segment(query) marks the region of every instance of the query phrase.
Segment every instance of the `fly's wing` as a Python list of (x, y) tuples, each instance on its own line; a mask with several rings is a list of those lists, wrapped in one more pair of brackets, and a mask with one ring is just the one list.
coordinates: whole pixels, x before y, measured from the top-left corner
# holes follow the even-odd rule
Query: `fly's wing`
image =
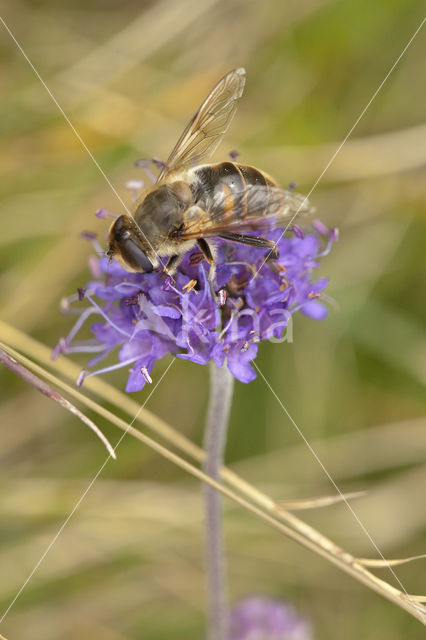
[(288, 224), (299, 215), (311, 213), (313, 210), (306, 198), (300, 194), (274, 187), (257, 185), (248, 187), (240, 192), (225, 193), (221, 191), (213, 200), (206, 212), (196, 206), (189, 208), (185, 215), (184, 229), (179, 237), (183, 240), (198, 238), (207, 238), (217, 236), (224, 232), (241, 233), (265, 231)]
[(166, 180), (170, 175), (178, 170), (188, 169), (202, 163), (211, 156), (221, 141), (229, 126), (235, 114), (238, 100), (241, 96), (245, 85), (245, 72), (244, 68), (238, 68), (225, 75), (216, 85), (188, 124), (171, 153), (157, 180), (159, 182)]

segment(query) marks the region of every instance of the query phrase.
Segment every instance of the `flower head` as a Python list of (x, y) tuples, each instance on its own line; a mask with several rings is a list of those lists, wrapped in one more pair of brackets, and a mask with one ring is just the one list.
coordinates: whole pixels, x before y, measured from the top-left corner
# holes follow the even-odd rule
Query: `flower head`
[(240, 602), (231, 613), (231, 623), (230, 640), (314, 640), (310, 623), (298, 615), (290, 604), (261, 596), (252, 596)]
[[(122, 367), (130, 369), (126, 391), (139, 391), (149, 380), (154, 363), (168, 353), (201, 364), (214, 360), (219, 367), (225, 363), (238, 380), (247, 383), (257, 377), (250, 363), (257, 355), (259, 342), (269, 339), (281, 340), (294, 313), (298, 311), (315, 320), (322, 320), (328, 313), (321, 299), (327, 280), (312, 277), (322, 256), (327, 254), (336, 236), (336, 230), (329, 231), (320, 223), (304, 233), (298, 226), (286, 237), (279, 228), (266, 235), (277, 243), (280, 256), (275, 262), (265, 262), (264, 251), (245, 245), (216, 240), (216, 284), (219, 291), (218, 300), (213, 296), (208, 280), (209, 266), (197, 249), (187, 252), (173, 280), (158, 272), (141, 274), (127, 272), (116, 262), (103, 257), (91, 262), (92, 278), (76, 297), (70, 298), (65, 306), (82, 297), (90, 304), (79, 311), (79, 318), (67, 338), (60, 340), (53, 354), (81, 351), (95, 353), (88, 364), (91, 369), (113, 351), (117, 352), (118, 362), (105, 368), (81, 373), (80, 382), (87, 376)], [(98, 316), (91, 326), (92, 339), (76, 342), (76, 335), (88, 317)]]

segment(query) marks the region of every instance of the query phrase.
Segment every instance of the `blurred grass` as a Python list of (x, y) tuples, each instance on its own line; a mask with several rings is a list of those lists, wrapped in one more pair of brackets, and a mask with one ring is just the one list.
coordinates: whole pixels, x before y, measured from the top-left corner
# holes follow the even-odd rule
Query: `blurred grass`
[[(132, 164), (137, 157), (166, 156), (186, 120), (215, 81), (230, 68), (244, 64), (248, 73), (247, 89), (233, 126), (217, 157), (237, 147), (245, 161), (258, 165), (285, 185), (295, 179), (307, 193), (420, 22), (424, 11), (421, 2), (252, 1), (193, 0), (114, 4), (101, 0), (90, 3), (4, 2), (3, 17), (122, 197), (131, 200), (122, 185), (138, 173)], [(297, 318), (293, 344), (263, 345), (258, 363), (261, 369), (342, 490), (369, 489), (353, 506), (385, 555), (396, 557), (423, 552), (425, 514), (421, 507), (424, 485), (424, 397), (426, 340), (424, 336), (424, 221), (425, 108), (421, 73), (426, 35), (420, 33), (311, 197), (323, 222), (340, 227), (341, 240), (321, 268), (331, 279), (329, 291), (339, 306), (323, 324)], [(9, 638), (196, 638), (203, 636), (202, 514), (199, 485), (140, 445), (124, 440), (116, 464), (109, 464), (5, 620), (1, 631)], [(70, 319), (59, 316), (58, 301), (86, 281), (90, 246), (78, 238), (79, 231), (90, 228), (103, 237), (107, 226), (92, 215), (101, 206), (121, 213), (120, 205), (4, 29), (0, 33), (0, 69), (3, 89), (0, 107), (1, 205), (0, 316), (51, 346), (69, 329)], [(7, 372), (0, 371), (1, 487), (0, 609), (4, 611), (105, 458), (102, 447), (90, 433)], [(422, 638), (419, 623), (236, 508), (225, 504), (231, 598), (258, 591), (289, 599), (313, 620), (318, 638)], [(250, 387), (237, 385), (227, 452), (228, 463), (279, 500), (330, 493), (328, 481), (262, 381), (257, 379)], [(179, 360), (156, 391), (147, 407), (197, 442), (201, 442), (207, 386), (207, 370)], [(363, 556), (374, 555), (374, 550), (344, 505), (309, 514), (308, 520), (343, 546)], [(414, 563), (395, 570), (409, 592), (422, 591), (422, 564)], [(107, 377), (118, 387), (125, 385), (123, 372)], [(167, 365), (162, 362), (154, 372), (157, 380)], [(107, 427), (112, 441), (119, 437)]]

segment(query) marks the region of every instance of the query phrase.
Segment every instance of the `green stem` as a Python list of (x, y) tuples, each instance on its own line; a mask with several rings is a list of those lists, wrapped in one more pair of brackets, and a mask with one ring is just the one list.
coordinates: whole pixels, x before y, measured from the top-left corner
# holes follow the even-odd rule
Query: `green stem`
[[(229, 620), (226, 589), (225, 562), (222, 522), (222, 506), (220, 493), (210, 486), (205, 486), (205, 542), (208, 608), (208, 640), (228, 640)], [(220, 470), (223, 464), (228, 422), (232, 399), (234, 378), (226, 366), (218, 367), (212, 362), (210, 366), (210, 393), (206, 424), (204, 444), (206, 456), (204, 464), (204, 472), (215, 480), (220, 481)]]

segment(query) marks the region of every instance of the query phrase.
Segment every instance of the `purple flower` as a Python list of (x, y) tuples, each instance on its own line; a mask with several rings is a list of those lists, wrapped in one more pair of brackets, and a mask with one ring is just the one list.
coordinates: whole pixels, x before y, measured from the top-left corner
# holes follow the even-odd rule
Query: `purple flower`
[(298, 615), (290, 604), (261, 596), (252, 596), (240, 602), (231, 613), (231, 627), (229, 640), (313, 640), (313, 635), (310, 623)]
[[(142, 274), (126, 272), (115, 260), (111, 264), (105, 256), (91, 261), (92, 280), (78, 293), (90, 305), (77, 310), (70, 304), (78, 301), (74, 295), (62, 307), (80, 315), (69, 336), (60, 340), (53, 353), (90, 352), (94, 354), (88, 364), (90, 370), (111, 353), (116, 352), (115, 364), (83, 373), (80, 377), (80, 383), (88, 376), (123, 367), (130, 371), (126, 391), (139, 391), (149, 380), (154, 363), (168, 353), (201, 364), (213, 361), (219, 366), (225, 363), (238, 380), (248, 383), (257, 376), (251, 364), (257, 354), (259, 341), (270, 339), (276, 341), (283, 340), (294, 313), (298, 311), (315, 320), (321, 320), (327, 316), (327, 309), (322, 300), (322, 293), (327, 284), (326, 278), (314, 279), (313, 274), (337, 237), (337, 232), (319, 223), (309, 229), (296, 227), (285, 237), (279, 229), (267, 233), (268, 238), (276, 242), (281, 256), (273, 263), (265, 262), (265, 252), (249, 246), (217, 240), (217, 267), (216, 284), (219, 291), (219, 301), (213, 298), (208, 281), (208, 266), (197, 249), (187, 252), (173, 280), (158, 272)], [(88, 340), (76, 341), (76, 336), (87, 319), (97, 318), (91, 326), (92, 337)], [(93, 239), (97, 253), (101, 246)]]

